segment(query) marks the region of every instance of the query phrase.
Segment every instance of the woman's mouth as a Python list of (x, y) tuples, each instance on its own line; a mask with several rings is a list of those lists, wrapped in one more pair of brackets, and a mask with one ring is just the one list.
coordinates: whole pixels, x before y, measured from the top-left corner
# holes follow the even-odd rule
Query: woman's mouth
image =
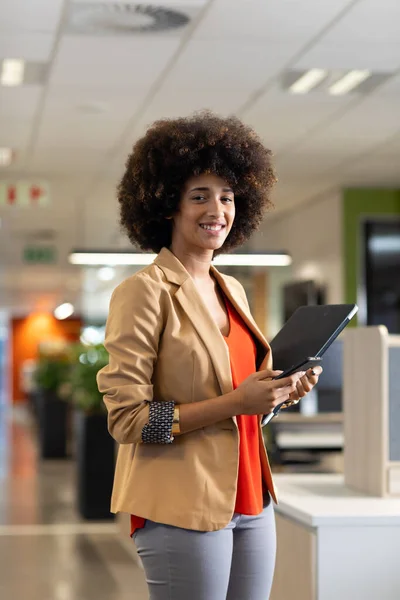
[(221, 232), (225, 227), (225, 225), (219, 224), (212, 225), (204, 224), (200, 224), (200, 227), (204, 230), (212, 234), (216, 234)]

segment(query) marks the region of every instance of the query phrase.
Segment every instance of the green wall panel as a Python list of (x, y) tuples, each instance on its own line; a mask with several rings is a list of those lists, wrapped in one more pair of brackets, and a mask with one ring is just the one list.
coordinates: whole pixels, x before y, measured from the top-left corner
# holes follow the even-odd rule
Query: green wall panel
[[(362, 240), (360, 234), (362, 221), (369, 217), (390, 216), (400, 216), (400, 189), (370, 189), (354, 188), (343, 190), (343, 253), (345, 302), (350, 303), (357, 302), (357, 291), (361, 274), (361, 260), (360, 256)], [(357, 325), (354, 318), (350, 325)]]

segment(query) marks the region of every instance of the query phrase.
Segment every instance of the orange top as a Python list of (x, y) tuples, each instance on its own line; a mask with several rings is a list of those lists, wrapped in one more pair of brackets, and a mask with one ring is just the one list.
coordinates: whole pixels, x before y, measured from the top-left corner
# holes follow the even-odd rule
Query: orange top
[[(260, 514), (263, 508), (263, 484), (259, 448), (259, 440), (260, 432), (257, 415), (238, 415), (237, 422), (240, 438), (237, 494), (235, 512), (240, 514), (253, 515)], [(256, 371), (256, 347), (253, 337), (241, 318), (229, 301), (225, 298), (230, 324), (230, 331), (225, 340), (229, 348), (233, 387), (235, 389), (251, 374)], [(131, 515), (131, 535), (138, 529), (144, 527), (145, 518)]]
[[(255, 515), (260, 514), (263, 508), (263, 485), (260, 456), (259, 443), (260, 430), (257, 415), (237, 415), (237, 422), (240, 438), (238, 479), (237, 486), (237, 495), (235, 509), (236, 514)], [(256, 371), (256, 347), (253, 337), (239, 315), (230, 302), (226, 301), (230, 322), (230, 334), (225, 338), (229, 348), (233, 387), (235, 389), (250, 375)]]

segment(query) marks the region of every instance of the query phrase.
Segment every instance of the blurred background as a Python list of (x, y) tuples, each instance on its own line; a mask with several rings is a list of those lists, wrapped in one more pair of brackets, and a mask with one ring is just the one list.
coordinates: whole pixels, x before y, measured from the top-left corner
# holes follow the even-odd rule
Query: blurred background
[[(249, 265), (221, 265), (219, 270), (236, 276), (245, 286), (255, 319), (270, 341), (299, 305), (356, 302), (360, 309), (354, 327), (385, 325), (390, 336), (400, 335), (400, 1), (394, 0), (159, 0), (153, 4), (100, 0), (0, 0), (0, 597), (39, 600), (143, 600), (146, 596), (143, 575), (130, 542), (127, 523), (108, 513), (115, 448), (106, 430), (106, 419), (95, 383), (95, 373), (108, 360), (102, 344), (110, 294), (119, 282), (142, 267), (148, 257), (136, 257), (119, 227), (116, 187), (133, 144), (156, 118), (183, 116), (205, 107), (222, 115), (235, 114), (254, 127), (273, 152), (279, 181), (273, 196), (275, 207), (266, 217), (261, 228), (240, 253), (263, 255), (263, 267), (249, 257)], [(344, 469), (343, 335), (327, 353), (318, 390), (266, 429), (266, 441), (276, 474), (342, 474)], [(276, 600), (295, 597), (274, 592)], [(314, 590), (307, 600), (323, 597)]]

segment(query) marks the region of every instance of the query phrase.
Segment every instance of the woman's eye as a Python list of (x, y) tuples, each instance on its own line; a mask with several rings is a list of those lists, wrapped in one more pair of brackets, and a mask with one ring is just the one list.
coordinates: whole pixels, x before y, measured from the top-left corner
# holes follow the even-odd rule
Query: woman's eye
[(233, 202), (233, 198), (229, 197), (225, 197), (221, 199), (224, 201), (229, 202)]
[(203, 196), (197, 196), (192, 198), (194, 199), (192, 200), (201, 201), (205, 200), (205, 197)]

